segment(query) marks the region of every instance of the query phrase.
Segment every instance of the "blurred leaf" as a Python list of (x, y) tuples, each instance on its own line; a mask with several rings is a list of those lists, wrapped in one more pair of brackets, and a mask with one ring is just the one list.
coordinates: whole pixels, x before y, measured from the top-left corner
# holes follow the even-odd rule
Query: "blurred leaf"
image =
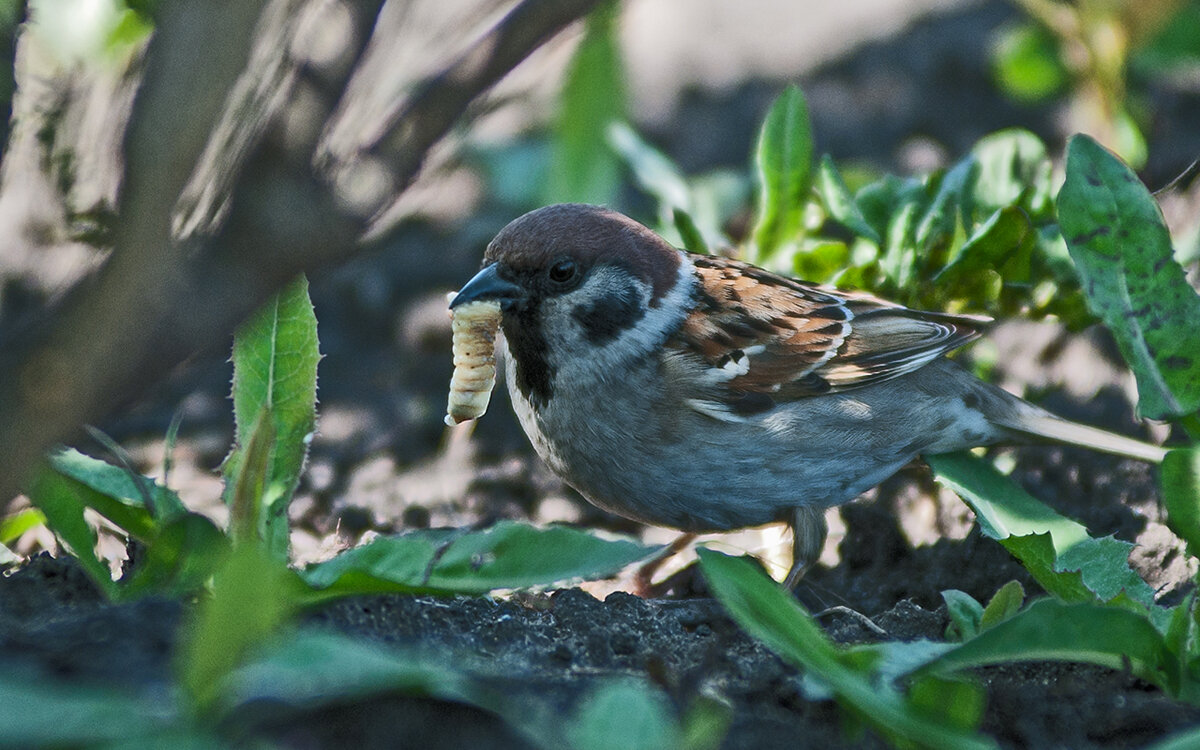
[(865, 238), (880, 245), (880, 236), (866, 220), (832, 159), (829, 155), (823, 155), (818, 169), (817, 180), (818, 192), (831, 218), (849, 229), (857, 235)]
[(673, 213), (674, 224), (682, 239), (684, 248), (690, 252), (701, 254), (710, 254), (710, 250), (703, 236), (690, 215), (681, 208), (674, 208)]
[(1129, 168), (1088, 136), (1074, 136), (1068, 148), (1067, 177), (1057, 202), (1062, 231), (1075, 262), (1091, 309), (1106, 322), (1137, 379), (1139, 394), (1138, 411), (1143, 417), (1160, 418), (1190, 414), (1200, 409), (1200, 302), (1200, 297), (1190, 286), (1181, 267), (1175, 262), (1169, 234), (1157, 203)]
[[(116, 517), (97, 507), (107, 518), (139, 539), (153, 528), (154, 522), (150, 515), (161, 520), (167, 520), (187, 512), (177, 493), (147, 477), (122, 467), (115, 466), (68, 448), (52, 452), (47, 459), (54, 470), (89, 487), (115, 502), (107, 506)], [(151, 507), (145, 507), (148, 499)]]
[(680, 208), (690, 210), (689, 187), (686, 180), (675, 164), (662, 153), (643, 140), (639, 134), (625, 122), (614, 122), (608, 125), (607, 134), (609, 143), (632, 171), (635, 179), (640, 187), (669, 209)]
[(804, 209), (811, 185), (813, 148), (811, 127), (806, 102), (799, 88), (791, 85), (773, 103), (759, 133), (755, 161), (759, 190), (755, 224), (752, 234), (752, 250), (749, 260), (760, 265), (786, 244), (798, 240), (803, 228)]
[(308, 598), (318, 600), (341, 595), (393, 591), (478, 594), (497, 589), (544, 585), (568, 580), (605, 578), (661, 549), (624, 540), (606, 540), (586, 532), (565, 527), (537, 528), (504, 520), (484, 531), (432, 530), (381, 538), (305, 569), (300, 575), (319, 592)]
[(1200, 448), (1170, 450), (1164, 460), (1161, 469), (1162, 477), (1163, 501), (1167, 511), (1167, 523), (1172, 532), (1187, 542), (1189, 552), (1193, 557), (1200, 556)]
[(914, 712), (924, 714), (933, 719), (968, 732), (977, 728), (982, 720), (986, 703), (986, 694), (975, 681), (956, 676), (948, 678), (938, 675), (925, 674), (911, 680), (908, 691), (908, 701)]
[(961, 726), (962, 716), (949, 707), (916, 706), (888, 684), (879, 682), (861, 663), (857, 669), (853, 663), (870, 652), (841, 652), (789, 592), (766, 576), (754, 563), (742, 558), (734, 558), (706, 549), (699, 549), (701, 567), (715, 595), (741, 628), (786, 660), (827, 685), (842, 706), (894, 743), (950, 748), (995, 747), (994, 742)]
[(680, 750), (718, 750), (727, 734), (733, 719), (733, 708), (726, 700), (700, 693), (691, 701), (682, 720), (682, 738), (679, 744)]
[(1182, 728), (1166, 737), (1146, 746), (1145, 750), (1194, 750), (1200, 746), (1200, 727)]
[(260, 527), (273, 553), (283, 559), (287, 555), (288, 538), (286, 509), (301, 474), (315, 426), (317, 367), (320, 357), (317, 335), (317, 323), (308, 294), (307, 281), (302, 275), (282, 290), (241, 326), (235, 336), (233, 353), (234, 371), (232, 392), (236, 429), (235, 447), (225, 463), (226, 495), (228, 502), (243, 461), (250, 429), (262, 410), (268, 410), (273, 433), (272, 450), (267, 474)]
[(575, 202), (598, 204), (611, 204), (619, 185), (618, 160), (606, 143), (606, 132), (611, 122), (623, 120), (625, 104), (624, 75), (615, 33), (620, 5), (610, 0), (601, 4), (588, 16), (585, 33), (568, 68), (561, 95), (558, 115), (553, 128), (550, 170), (544, 193), (544, 203)]
[[(0, 735), (0, 747), (15, 748), (97, 747), (106, 742), (121, 743), (120, 747), (131, 747), (136, 740), (149, 748), (151, 737), (158, 737), (180, 718), (165, 694), (146, 691), (137, 694), (113, 689), (111, 685), (87, 685), (78, 679), (62, 680), (49, 679), (44, 675), (22, 674), (16, 669), (0, 670)], [(172, 744), (157, 747), (178, 747)]]
[(998, 300), (1000, 290), (989, 281), (993, 277), (1000, 283), (1024, 283), (1030, 280), (1031, 257), (1037, 237), (1024, 211), (1014, 206), (997, 211), (965, 242), (946, 266), (936, 273), (933, 280), (940, 294), (950, 298), (971, 300), (983, 308), (984, 303)]
[(970, 595), (962, 591), (954, 589), (949, 589), (941, 592), (950, 621), (947, 631), (947, 638), (962, 641), (975, 637), (980, 630), (984, 611), (984, 606)]
[(670, 711), (665, 695), (645, 682), (627, 679), (602, 684), (589, 696), (581, 702), (579, 712), (569, 719), (565, 732), (570, 747), (574, 750), (606, 750), (613, 748), (636, 750), (652, 750), (679, 747), (681, 740), (680, 730)]
[[(974, 219), (969, 214), (971, 202), (967, 197), (976, 180), (980, 169), (974, 156), (969, 156), (930, 182), (925, 191), (933, 190), (932, 198), (924, 210), (913, 235), (916, 243), (921, 247), (924, 255), (929, 256), (935, 251), (947, 249), (952, 238), (962, 232), (964, 225), (970, 227)], [(928, 267), (939, 261), (939, 257), (927, 257), (925, 263)]]
[(76, 558), (84, 569), (110, 599), (116, 598), (119, 592), (107, 563), (97, 557), (95, 551), (97, 532), (85, 519), (84, 510), (96, 503), (102, 505), (113, 501), (83, 484), (59, 474), (47, 467), (42, 467), (27, 492), (32, 505), (44, 512), (48, 525)]
[(981, 220), (998, 210), (1012, 206), (1019, 206), (1036, 215), (1051, 208), (1050, 195), (1051, 166), (1044, 143), (1030, 131), (1013, 128), (999, 131), (981, 138), (972, 149), (972, 155), (978, 165), (971, 215)]
[(193, 610), (182, 631), (176, 665), (180, 683), (197, 712), (206, 713), (221, 696), (221, 685), (226, 676), (245, 662), (253, 650), (260, 647), (281, 629), (294, 611), (301, 586), (294, 573), (258, 543), (237, 544), (219, 566), (213, 578), (212, 593)]
[(845, 243), (837, 241), (818, 241), (807, 241), (792, 257), (793, 264), (792, 271), (796, 277), (819, 283), (832, 283), (837, 280), (841, 272), (850, 262), (850, 249)]
[(1027, 103), (1039, 102), (1055, 95), (1067, 86), (1070, 80), (1070, 75), (1059, 59), (1058, 47), (1055, 37), (1041, 24), (1025, 23), (1002, 31), (994, 46), (992, 60), (994, 72), (1002, 91), (1017, 101)]
[(1182, 5), (1170, 23), (1164, 24), (1159, 32), (1143, 47), (1135, 52), (1131, 64), (1134, 68), (1147, 73), (1168, 73), (1193, 69), (1200, 60), (1200, 3), (1189, 2)]
[(918, 670), (916, 674), (945, 674), (987, 665), (1021, 661), (1049, 660), (1091, 663), (1122, 671), (1126, 670), (1151, 683), (1166, 688), (1165, 675), (1159, 670), (1166, 658), (1162, 637), (1146, 618), (1130, 611), (1091, 603), (1066, 603), (1050, 598), (1034, 601), (1022, 612), (947, 652)]
[(201, 589), (212, 576), (228, 552), (228, 540), (211, 520), (198, 514), (190, 513), (164, 524), (148, 542), (145, 550), (136, 563), (126, 589), (126, 596), (136, 596), (144, 594), (177, 597), (189, 595)]
[(27, 508), (0, 520), (0, 544), (8, 545), (17, 540), (27, 532), (46, 523), (46, 518), (43, 512), (36, 508)]

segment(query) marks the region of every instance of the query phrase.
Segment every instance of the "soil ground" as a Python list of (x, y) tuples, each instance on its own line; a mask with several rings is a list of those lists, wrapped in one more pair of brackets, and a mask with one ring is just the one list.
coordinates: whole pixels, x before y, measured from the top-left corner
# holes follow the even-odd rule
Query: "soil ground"
[[(313, 283), (325, 357), (321, 370), (322, 432), (293, 512), (295, 548), (302, 557), (317, 558), (372, 533), (486, 523), (501, 518), (564, 521), (631, 533), (647, 532), (586, 505), (534, 460), (501, 395), (470, 441), (446, 441), (440, 419), (450, 367), (442, 294), (470, 275), (485, 236), (510, 219), (481, 209), (469, 226), (414, 225), (392, 246)], [(615, 590), (621, 583), (535, 594), (509, 600), (381, 596), (341, 601), (306, 615), (310, 622), (380, 644), (427, 647), (470, 665), (507, 693), (554, 713), (570, 713), (597, 680), (615, 675), (648, 674), (683, 708), (700, 689), (715, 689), (735, 706), (725, 748), (883, 746), (872, 734), (846, 734), (842, 717), (832, 703), (805, 699), (797, 673), (737, 629), (688, 568), (671, 579), (662, 598), (645, 600)], [(821, 150), (901, 171), (928, 146), (955, 156), (996, 127), (1021, 124), (1061, 147), (1051, 109), (1017, 108), (994, 90), (979, 51), (1012, 11), (999, 2), (929, 18), (896, 38), (872, 44), (803, 78)], [(891, 639), (941, 638), (949, 622), (939, 592), (956, 587), (984, 600), (1013, 578), (1034, 595), (1038, 587), (1000, 546), (974, 532), (960, 503), (937, 491), (923, 466), (913, 466), (840, 513), (845, 529), (838, 551), (808, 576), (799, 596), (814, 610), (842, 604), (869, 616)], [(110, 605), (71, 561), (41, 555), (0, 580), (0, 662), (49, 676), (144, 689), (166, 687), (183, 604), (154, 600)], [(1200, 721), (1200, 710), (1171, 700), (1128, 674), (1087, 666), (1033, 662), (980, 671), (989, 692), (983, 730), (1008, 747), (1138, 747)], [(1149, 467), (1069, 448), (1013, 448), (1014, 476), (1034, 495), (1087, 524), (1093, 533), (1139, 542), (1132, 563), (1167, 597), (1182, 596), (1192, 571), (1161, 521), (1155, 477)], [(421, 698), (386, 696), (300, 715), (246, 717), (248, 735), (292, 747), (525, 747), (524, 741), (493, 715), (471, 707)], [(997, 376), (1020, 385), (1063, 416), (1138, 435), (1123, 379), (1080, 390), (1073, 378), (1120, 371), (1110, 342), (1096, 330), (1068, 338), (1051, 326), (1000, 328), (990, 344), (1005, 354)], [(198, 360), (106, 430), (151, 464), (170, 414), (182, 404), (185, 419), (176, 476), (193, 506), (217, 497), (210, 469), (220, 462), (231, 433), (224, 354)], [(783, 82), (757, 79), (718, 94), (696, 91), (684, 96), (676, 114), (652, 136), (689, 171), (744, 163), (758, 119)], [(1151, 161), (1147, 179), (1160, 185), (1180, 170), (1177, 126), (1161, 161)], [(879, 92), (899, 81), (911, 82), (902, 106), (878, 113), (845, 103), (880, 100)], [(849, 643), (878, 639), (850, 616), (823, 620), (834, 639)], [(1199, 123), (1197, 98), (1164, 97), (1162, 121)], [(412, 263), (436, 247), (447, 248), (440, 263)]]

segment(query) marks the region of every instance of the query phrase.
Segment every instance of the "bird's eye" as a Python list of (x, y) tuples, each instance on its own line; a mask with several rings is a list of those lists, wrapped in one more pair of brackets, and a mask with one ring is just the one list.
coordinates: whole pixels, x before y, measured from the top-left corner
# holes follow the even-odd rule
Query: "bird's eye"
[(575, 279), (577, 275), (577, 265), (573, 260), (567, 259), (563, 259), (555, 262), (548, 270), (547, 274), (550, 281), (558, 285), (566, 285)]

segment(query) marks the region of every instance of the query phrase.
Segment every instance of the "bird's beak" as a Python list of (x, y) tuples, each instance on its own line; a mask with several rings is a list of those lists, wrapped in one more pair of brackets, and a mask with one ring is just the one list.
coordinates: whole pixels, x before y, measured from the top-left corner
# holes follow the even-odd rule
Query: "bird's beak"
[(494, 300), (500, 303), (502, 309), (507, 310), (512, 308), (520, 298), (524, 296), (524, 291), (522, 287), (499, 276), (497, 263), (492, 263), (482, 269), (471, 279), (462, 288), (448, 305), (452, 309), (461, 304), (479, 300)]

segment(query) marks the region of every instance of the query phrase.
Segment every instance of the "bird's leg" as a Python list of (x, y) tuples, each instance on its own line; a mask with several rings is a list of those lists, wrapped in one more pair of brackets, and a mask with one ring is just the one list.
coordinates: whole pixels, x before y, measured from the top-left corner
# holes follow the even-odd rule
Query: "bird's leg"
[(687, 547), (697, 536), (693, 533), (683, 533), (668, 545), (658, 554), (638, 568), (634, 577), (634, 593), (643, 598), (648, 598), (656, 594), (651, 579), (666, 561)]
[(808, 506), (799, 506), (794, 509), (790, 523), (793, 533), (792, 564), (783, 584), (789, 589), (795, 589), (809, 568), (820, 557), (828, 531), (823, 508)]

